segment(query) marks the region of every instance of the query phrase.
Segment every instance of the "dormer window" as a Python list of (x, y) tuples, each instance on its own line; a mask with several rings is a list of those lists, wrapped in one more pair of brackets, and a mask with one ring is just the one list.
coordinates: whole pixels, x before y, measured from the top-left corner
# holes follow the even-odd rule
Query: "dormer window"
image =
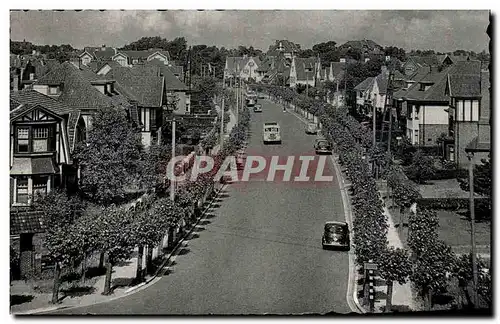
[(60, 93), (60, 86), (55, 86), (51, 85), (50, 87), (49, 85), (49, 95), (59, 95)]

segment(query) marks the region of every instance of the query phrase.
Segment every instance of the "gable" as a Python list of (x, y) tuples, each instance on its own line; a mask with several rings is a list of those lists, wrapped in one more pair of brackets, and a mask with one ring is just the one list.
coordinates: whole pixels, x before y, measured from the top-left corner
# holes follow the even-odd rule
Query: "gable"
[(80, 54), (80, 58), (88, 57), (88, 58), (92, 59), (93, 56), (89, 53), (86, 51), (84, 51), (84, 52)]
[(116, 53), (118, 54), (114, 55), (112, 59), (114, 60), (122, 58), (120, 59), (127, 59), (127, 56), (122, 53)]
[(61, 118), (50, 111), (46, 109), (40, 105), (35, 105), (37, 106), (32, 106), (24, 111), (20, 113), (14, 118), (10, 122), (31, 122), (40, 121), (49, 122), (53, 122), (61, 120)]
[(159, 52), (156, 52), (154, 53), (147, 58), (148, 62), (149, 60), (158, 59), (162, 61), (167, 61), (168, 58), (163, 54)]

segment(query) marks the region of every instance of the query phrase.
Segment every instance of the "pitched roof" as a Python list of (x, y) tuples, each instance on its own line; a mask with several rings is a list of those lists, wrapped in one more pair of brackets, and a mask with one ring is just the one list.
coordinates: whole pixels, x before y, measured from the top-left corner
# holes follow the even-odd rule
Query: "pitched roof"
[(374, 77), (368, 77), (354, 88), (354, 89), (359, 91), (363, 91), (371, 87), (372, 84), (374, 80)]
[(449, 71), (448, 80), (450, 95), (457, 97), (481, 97), (481, 61), (470, 60), (472, 61), (460, 61), (453, 64)]
[(376, 48), (382, 49), (382, 47), (372, 40), (351, 40), (353, 41), (348, 41), (340, 46), (338, 47), (342, 49), (351, 47), (352, 48), (363, 49), (363, 47), (370, 49), (368, 50), (373, 50)]
[(42, 233), (46, 230), (45, 218), (43, 213), (29, 210), (22, 211), (15, 209), (10, 210), (10, 235), (17, 235), (25, 233)]
[[(315, 70), (316, 64), (318, 61), (317, 57), (302, 58), (296, 57), (295, 58), (294, 57), (297, 80), (313, 80), (316, 71)], [(310, 72), (307, 72), (306, 69), (310, 69)]]
[(331, 62), (331, 66), (334, 78), (339, 77), (341, 77), (346, 66), (346, 63), (342, 62)]
[(388, 82), (389, 78), (388, 79), (388, 74), (382, 73), (375, 77), (375, 82), (377, 83), (378, 89), (380, 94), (385, 94), (387, 91)]
[[(299, 45), (287, 40), (276, 40), (274, 45), (271, 45), (268, 50), (267, 55), (272, 56), (276, 56), (283, 52), (287, 53), (291, 53), (300, 51), (300, 47)], [(282, 49), (283, 50), (278, 50), (280, 49), (280, 44)]]
[(103, 60), (107, 59), (111, 59), (112, 56), (115, 55), (116, 51), (115, 49), (111, 47), (107, 47), (103, 46), (104, 47), (85, 47), (81, 53), (80, 54), (80, 55), (86, 52), (93, 56), (94, 58)]
[(63, 84), (62, 89), (62, 93), (56, 100), (67, 106), (82, 109), (88, 108), (93, 109), (104, 107), (114, 106), (116, 101), (111, 98), (119, 93), (114, 94), (106, 95), (102, 93), (93, 86), (91, 82), (103, 80), (103, 77), (96, 74), (88, 67), (83, 65), (79, 68), (69, 62), (64, 62), (36, 81), (35, 84), (48, 85), (58, 85)]
[(133, 96), (129, 99), (137, 100), (140, 105), (146, 107), (162, 107), (163, 91), (163, 78), (157, 74), (151, 73), (155, 68), (158, 71), (157, 67), (142, 65), (143, 66), (129, 67), (122, 67), (114, 68), (107, 73), (106, 77), (114, 79), (124, 88), (125, 88), (127, 93)]
[[(452, 67), (448, 67), (440, 72), (437, 72), (429, 69), (427, 73), (424, 76), (422, 72), (419, 76), (419, 80), (414, 84), (407, 90), (406, 96), (408, 100), (416, 101), (449, 102), (449, 96), (445, 95), (445, 91), (448, 73)], [(421, 88), (420, 84), (424, 82), (432, 85), (426, 90), (420, 90)]]
[(262, 64), (258, 57), (233, 57), (227, 56), (229, 57), (226, 57), (227, 68), (229, 73), (233, 73), (237, 71), (239, 69), (240, 73), (252, 58), (257, 66), (256, 69), (258, 70), (259, 66)]
[(165, 79), (165, 90), (170, 91), (185, 91), (189, 88), (181, 81), (177, 78), (172, 70), (175, 68), (178, 70), (184, 68), (181, 66), (168, 66), (158, 59), (154, 59), (144, 64), (144, 67), (148, 67), (155, 68), (157, 72), (156, 75), (154, 72), (149, 75), (154, 75), (163, 76)]
[[(11, 102), (16, 102), (19, 104), (31, 106), (39, 105), (43, 107), (57, 115), (62, 115), (70, 113), (73, 109), (50, 97), (40, 93), (34, 90), (28, 89), (27, 90), (15, 91), (11, 91), (10, 96)], [(14, 112), (11, 112), (11, 118), (15, 118), (20, 114), (16, 109)]]
[(117, 50), (116, 54), (120, 53), (123, 54), (129, 58), (133, 60), (133, 59), (137, 59), (142, 60), (146, 59), (157, 52), (167, 57), (167, 60), (170, 60), (170, 55), (168, 51), (160, 49), (152, 49), (148, 50)]

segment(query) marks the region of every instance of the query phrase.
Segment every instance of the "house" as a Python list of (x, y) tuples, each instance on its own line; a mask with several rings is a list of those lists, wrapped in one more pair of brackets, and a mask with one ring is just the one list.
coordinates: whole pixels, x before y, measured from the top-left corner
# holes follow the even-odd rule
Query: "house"
[(111, 60), (118, 62), (122, 66), (131, 66), (144, 63), (156, 59), (162, 61), (166, 65), (170, 65), (170, 56), (169, 52), (161, 49), (150, 49), (148, 50), (142, 50), (138, 51), (134, 50), (117, 50), (116, 54), (111, 57)]
[(37, 196), (37, 194), (46, 194), (54, 188), (62, 186), (66, 183), (66, 174), (62, 171), (71, 164), (67, 128), (68, 116), (72, 110), (56, 100), (33, 90), (28, 89), (10, 93), (10, 223), (10, 235), (11, 245), (20, 254), (20, 275), (23, 276), (32, 272), (40, 273), (42, 265), (41, 256), (44, 252), (42, 243), (43, 235), (45, 231), (43, 216), (36, 212), (31, 211), (27, 208)]
[(481, 69), (481, 99), (479, 113), (479, 120), (477, 126), (477, 136), (469, 143), (465, 149), (465, 153), (474, 153), (473, 161), (477, 164), (481, 163), (481, 160), (489, 157), (491, 150), (491, 123), (492, 117), (490, 105), (491, 94), (490, 71), (486, 68)]
[(87, 65), (91, 62), (96, 61), (109, 61), (116, 53), (116, 49), (111, 47), (107, 47), (105, 44), (100, 47), (85, 47), (82, 52), (78, 56), (78, 57), (83, 65)]
[(266, 54), (267, 57), (274, 57), (282, 55), (287, 59), (292, 59), (300, 50), (300, 45), (294, 43), (287, 40), (276, 40), (274, 45), (270, 45), (270, 46), (267, 53)]
[(82, 64), (79, 66), (70, 62), (64, 62), (37, 80), (33, 85), (33, 90), (55, 99), (67, 107), (72, 108), (68, 121), (68, 135), (70, 151), (74, 149), (78, 138), (85, 137), (86, 132), (92, 125), (92, 117), (96, 110), (100, 108), (104, 108), (113, 106), (122, 108), (128, 112), (133, 122), (137, 123), (137, 112), (124, 95), (117, 91), (115, 81), (95, 73), (88, 67)]
[(257, 70), (257, 79), (260, 82), (271, 84), (289, 85), (289, 81), (290, 69), (291, 61), (285, 58), (283, 54), (278, 54), (280, 55), (267, 57), (261, 64)]
[(245, 55), (241, 57), (226, 57), (226, 61), (224, 71), (224, 76), (225, 82), (233, 82), (232, 80), (236, 77), (240, 78), (246, 81), (252, 79), (258, 82), (262, 80), (260, 78), (261, 74), (257, 71), (261, 63), (258, 57), (250, 57)]
[(441, 64), (445, 58), (445, 56), (441, 57), (441, 61), (436, 55), (429, 55), (425, 56), (409, 56), (402, 66), (403, 71), (406, 76), (409, 77), (415, 74), (419, 68), (426, 66), (428, 67), (433, 66), (437, 66)]
[[(160, 75), (159, 67), (153, 65), (144, 66), (126, 67), (121, 66), (110, 70), (105, 76), (106, 79), (117, 81), (118, 89), (137, 110), (138, 118), (141, 131), (142, 142), (145, 147), (149, 147), (153, 142), (157, 142), (161, 133), (163, 106), (166, 106), (165, 87), (164, 77)], [(175, 76), (171, 77), (178, 81)]]
[(406, 134), (412, 144), (425, 147), (435, 146), (437, 140), (442, 134), (448, 132), (448, 115), (449, 97), (445, 92), (446, 83), (449, 67), (442, 70), (437, 66), (432, 66), (420, 70), (420, 74), (414, 77), (407, 90), (403, 89), (395, 93), (395, 98), (405, 102), (406, 110)]
[(372, 40), (355, 40), (351, 41), (348, 41), (338, 47), (338, 48), (344, 56), (348, 56), (351, 51), (357, 51), (361, 54), (360, 58), (362, 62), (367, 62), (370, 58), (381, 57), (384, 55), (383, 47), (378, 44)]
[[(449, 99), (449, 108), (448, 113), (449, 123), (448, 134), (452, 137), (453, 141), (446, 144), (453, 150), (450, 154), (449, 159), (456, 162), (459, 167), (466, 167), (468, 160), (465, 149), (478, 135), (479, 114), (482, 109), (481, 104), (484, 103), (486, 107), (485, 110), (489, 109), (489, 99), (486, 95), (486, 89), (489, 88), (489, 72), (485, 71), (481, 71), (481, 61), (459, 61), (451, 67), (445, 82), (445, 92)], [(488, 117), (489, 113), (485, 111), (484, 115)], [(481, 89), (484, 85), (485, 89)], [(485, 97), (483, 100), (483, 93)]]
[(290, 87), (294, 88), (298, 85), (314, 87), (316, 82), (315, 77), (318, 64), (318, 58), (314, 57), (306, 58), (301, 58), (294, 56), (290, 68)]
[(365, 115), (369, 113), (371, 104), (372, 103), (370, 99), (371, 97), (371, 90), (373, 89), (374, 77), (368, 77), (354, 88), (356, 95), (356, 105), (358, 112), (359, 112)]

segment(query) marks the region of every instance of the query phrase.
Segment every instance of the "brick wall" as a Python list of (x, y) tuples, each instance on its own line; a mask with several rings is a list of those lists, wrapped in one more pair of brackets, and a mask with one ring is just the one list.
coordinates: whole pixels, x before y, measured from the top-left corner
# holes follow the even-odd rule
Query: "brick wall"
[(423, 146), (436, 146), (436, 141), (439, 136), (443, 133), (448, 133), (448, 124), (431, 124), (433, 125), (425, 124), (427, 125), (419, 124), (419, 144)]

